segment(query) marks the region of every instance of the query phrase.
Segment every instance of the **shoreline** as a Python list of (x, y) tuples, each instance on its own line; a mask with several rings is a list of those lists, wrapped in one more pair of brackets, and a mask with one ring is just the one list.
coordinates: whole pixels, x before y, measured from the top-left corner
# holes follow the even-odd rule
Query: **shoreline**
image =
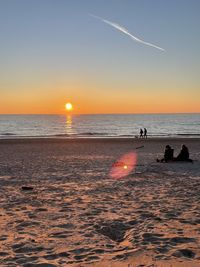
[(194, 137), (150, 137), (146, 139), (142, 138), (126, 137), (78, 137), (68, 137), (70, 138), (62, 137), (20, 137), (18, 138), (0, 138), (0, 144), (5, 143), (36, 143), (40, 142), (49, 143), (53, 142), (54, 143), (64, 142), (68, 143), (75, 142), (82, 143), (89, 142), (87, 143), (100, 142), (113, 142), (111, 143), (120, 142), (142, 142), (146, 143), (151, 142), (165, 142), (169, 141), (176, 142), (180, 141), (181, 143), (190, 141), (192, 142), (196, 142), (200, 141), (200, 138)]

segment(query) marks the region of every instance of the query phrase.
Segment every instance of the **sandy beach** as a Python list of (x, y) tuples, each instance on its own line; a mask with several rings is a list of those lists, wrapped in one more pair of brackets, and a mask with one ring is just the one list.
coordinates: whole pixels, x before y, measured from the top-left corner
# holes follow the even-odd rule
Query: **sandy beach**
[[(14, 139), (0, 140), (0, 266), (14, 267), (55, 266), (134, 267), (159, 267), (164, 266), (171, 267), (200, 267), (200, 139), (184, 138), (154, 138), (145, 140), (128, 138), (114, 139), (61, 139), (51, 138), (41, 139)], [(136, 165), (127, 176), (121, 179), (114, 179), (109, 175), (114, 163), (122, 156), (131, 152), (135, 153), (137, 157)], [(164, 149), (168, 143), (174, 148), (176, 157), (183, 143), (190, 149), (190, 157), (195, 161), (192, 163), (175, 162), (171, 163), (157, 163), (155, 158), (162, 158)]]

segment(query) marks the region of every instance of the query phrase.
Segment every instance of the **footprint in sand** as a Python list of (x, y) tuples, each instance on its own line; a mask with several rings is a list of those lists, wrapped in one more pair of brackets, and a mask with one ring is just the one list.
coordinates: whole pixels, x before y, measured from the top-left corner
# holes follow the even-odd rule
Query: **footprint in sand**
[(195, 256), (195, 254), (192, 250), (188, 249), (182, 249), (175, 251), (172, 255), (172, 256), (179, 257), (194, 258)]
[(114, 241), (118, 242), (122, 242), (124, 239), (124, 235), (125, 237), (126, 230), (130, 229), (130, 226), (120, 221), (112, 221), (110, 222), (106, 222), (101, 224), (103, 225), (96, 225), (94, 226), (97, 232), (109, 238)]
[(9, 255), (7, 252), (0, 251), (0, 257), (5, 257)]
[(168, 245), (162, 245), (164, 246), (157, 247), (156, 250), (157, 252), (162, 253), (166, 253), (172, 248)]
[(67, 229), (71, 229), (75, 228), (75, 225), (71, 223), (65, 223), (67, 224), (62, 224), (54, 225), (51, 227), (55, 227)]
[(45, 208), (38, 208), (34, 210), (36, 211), (34, 212), (45, 212), (49, 210)]
[(7, 239), (7, 235), (3, 235), (0, 237), (0, 241), (3, 241)]
[(83, 253), (89, 252), (92, 250), (89, 248), (77, 248), (79, 249), (74, 249), (69, 251), (69, 253), (72, 253), (76, 255), (79, 255)]
[(20, 264), (21, 267), (21, 265), (26, 263), (26, 265), (29, 261), (29, 263), (34, 261), (38, 260), (38, 257), (34, 256), (33, 257), (29, 257), (24, 255), (20, 255), (16, 256), (13, 260), (15, 260), (16, 262), (16, 263)]
[(101, 258), (97, 256), (89, 256), (86, 260), (86, 261), (90, 261), (99, 260)]
[(164, 241), (166, 241), (169, 239), (161, 237), (163, 236), (163, 234), (151, 233), (145, 233), (142, 235), (144, 242), (146, 242), (154, 244), (159, 244)]
[(72, 236), (71, 230), (70, 232), (64, 231), (63, 232), (59, 232), (53, 233), (49, 236), (53, 238), (66, 238), (70, 236)]
[(175, 245), (187, 243), (194, 242), (197, 240), (195, 238), (181, 237), (174, 237), (170, 239), (169, 242), (170, 243), (172, 244), (170, 245)]
[(26, 254), (39, 252), (44, 250), (45, 249), (41, 246), (37, 246), (37, 247), (25, 245), (23, 246), (22, 246), (18, 248), (13, 249), (15, 253), (21, 253)]
[(103, 253), (108, 252), (103, 249), (95, 249), (91, 251), (96, 254), (105, 254)]
[(53, 264), (47, 263), (37, 263), (39, 264), (33, 263), (26, 263), (28, 264), (24, 264), (23, 267), (56, 267), (58, 266)]
[(75, 258), (73, 259), (80, 260), (81, 260), (87, 257), (87, 255), (77, 255), (73, 257)]
[(52, 254), (48, 254), (42, 257), (45, 259), (50, 260), (54, 260), (62, 257), (67, 258), (71, 255), (70, 254), (66, 252), (60, 252), (62, 253)]
[(41, 224), (40, 223), (36, 221), (24, 221), (26, 222), (19, 223), (16, 228), (19, 230), (22, 230), (27, 227), (37, 226)]

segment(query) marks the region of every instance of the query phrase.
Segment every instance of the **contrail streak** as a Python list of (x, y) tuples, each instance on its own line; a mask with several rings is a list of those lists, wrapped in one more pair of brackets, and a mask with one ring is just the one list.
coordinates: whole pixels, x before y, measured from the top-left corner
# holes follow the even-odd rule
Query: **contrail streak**
[(137, 42), (141, 43), (145, 45), (153, 47), (162, 51), (164, 51), (166, 50), (160, 47), (150, 43), (142, 40), (138, 38), (133, 35), (125, 28), (116, 23), (112, 22), (97, 16), (92, 14), (89, 15), (100, 20), (123, 33), (127, 35), (132, 39)]

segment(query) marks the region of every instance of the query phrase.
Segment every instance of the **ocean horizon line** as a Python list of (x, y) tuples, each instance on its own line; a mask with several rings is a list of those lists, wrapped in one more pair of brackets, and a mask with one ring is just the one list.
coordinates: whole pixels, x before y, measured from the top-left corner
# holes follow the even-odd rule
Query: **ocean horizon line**
[(146, 113), (66, 113), (68, 112), (64, 113), (0, 113), (0, 116), (18, 116), (23, 115), (21, 116), (26, 116), (31, 115), (29, 116), (36, 115), (50, 116), (61, 115), (69, 115), (73, 116), (86, 115), (174, 115), (172, 114), (176, 115), (193, 114), (200, 114), (200, 110), (199, 112), (164, 112), (158, 113), (160, 112)]

